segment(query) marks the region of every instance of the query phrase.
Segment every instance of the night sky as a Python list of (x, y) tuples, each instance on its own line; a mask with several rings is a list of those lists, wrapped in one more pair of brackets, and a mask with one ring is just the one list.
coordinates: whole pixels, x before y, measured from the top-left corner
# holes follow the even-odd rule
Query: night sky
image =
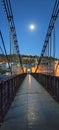
[[(9, 0), (11, 1), (12, 11), (13, 11), (14, 21), (16, 29), (18, 41), (20, 52), (22, 54), (39, 55), (41, 54), (42, 47), (44, 43), (45, 38), (47, 31), (50, 20), (52, 13), (55, 1), (56, 0)], [(2, 32), (4, 39), (6, 48), (8, 53), (10, 53), (10, 42), (8, 26), (8, 22), (2, 6), (1, 1), (0, 2), (0, 28)], [(29, 26), (30, 24), (34, 24), (35, 25), (35, 29), (33, 31), (29, 29)], [(58, 27), (57, 25), (57, 32), (56, 30), (57, 35), (56, 40), (57, 44), (58, 47)], [(57, 46), (56, 49), (56, 56), (58, 56), (58, 52), (57, 49), (58, 51), (57, 47), (58, 48)], [(58, 25), (59, 19), (58, 17), (57, 24)]]

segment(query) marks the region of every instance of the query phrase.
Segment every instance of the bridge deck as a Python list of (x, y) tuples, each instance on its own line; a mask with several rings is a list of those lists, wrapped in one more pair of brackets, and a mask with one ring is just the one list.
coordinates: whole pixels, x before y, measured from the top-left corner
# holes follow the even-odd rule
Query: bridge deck
[(28, 75), (27, 76), (23, 82), (17, 93), (13, 103), (12, 104), (5, 118), (5, 120), (1, 128), (1, 130), (28, 130), (32, 129), (30, 130), (59, 130), (59, 104), (56, 103), (52, 98), (45, 90), (32, 76)]

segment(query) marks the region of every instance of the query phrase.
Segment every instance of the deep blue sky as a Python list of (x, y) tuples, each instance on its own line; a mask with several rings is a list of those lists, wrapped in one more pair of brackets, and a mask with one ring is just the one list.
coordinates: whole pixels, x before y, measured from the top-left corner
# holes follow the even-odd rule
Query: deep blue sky
[[(11, 0), (12, 9), (14, 17), (14, 19), (17, 35), (18, 41), (20, 52), (21, 54), (25, 54), (40, 55), (41, 53), (42, 47), (44, 43), (45, 38), (48, 27), (52, 12), (54, 6), (55, 0)], [(9, 39), (8, 24), (7, 19), (2, 6), (1, 1), (0, 3), (0, 28), (2, 31), (6, 47), (8, 53), (10, 52), (9, 45)], [(29, 30), (29, 27), (28, 29), (29, 24), (31, 24), (32, 23), (36, 25), (36, 29), (33, 31)], [(58, 25), (58, 21), (59, 21), (58, 19), (57, 23)], [(57, 54), (58, 56), (58, 53)]]

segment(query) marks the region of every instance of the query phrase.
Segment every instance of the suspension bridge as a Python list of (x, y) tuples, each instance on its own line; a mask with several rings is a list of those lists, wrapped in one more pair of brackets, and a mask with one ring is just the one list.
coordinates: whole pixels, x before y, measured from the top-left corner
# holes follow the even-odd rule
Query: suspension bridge
[[(4, 64), (7, 64), (7, 68), (4, 73), (4, 77), (2, 74), (2, 78), (0, 80), (0, 129), (3, 130), (10, 130), (14, 129), (21, 130), (59, 130), (59, 59), (56, 58), (56, 47), (57, 27), (57, 23), (59, 12), (59, 0), (56, 0), (54, 6), (50, 20), (46, 35), (42, 49), (41, 54), (39, 57), (39, 59), (35, 65), (35, 62), (33, 68), (31, 64), (28, 66), (27, 67), (23, 65), (22, 61), (22, 57), (20, 53), (18, 42), (15, 25), (14, 20), (11, 3), (10, 0), (2, 0), (1, 3), (5, 13), (8, 24), (10, 40), (10, 54), (8, 54), (6, 48), (4, 39), (3, 34), (3, 33), (0, 29), (0, 38), (1, 42), (0, 47), (0, 67), (1, 69)], [(8, 70), (8, 74), (6, 77), (6, 73)]]

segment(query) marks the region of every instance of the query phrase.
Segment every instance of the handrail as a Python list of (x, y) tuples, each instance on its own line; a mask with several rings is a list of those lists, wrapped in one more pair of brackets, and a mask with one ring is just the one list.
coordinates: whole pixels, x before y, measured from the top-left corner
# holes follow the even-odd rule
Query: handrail
[(6, 113), (8, 110), (14, 98), (17, 91), (24, 79), (26, 75), (27, 74), (23, 74), (19, 75), (15, 75), (5, 80), (0, 81), (0, 123), (2, 123), (6, 114)]

